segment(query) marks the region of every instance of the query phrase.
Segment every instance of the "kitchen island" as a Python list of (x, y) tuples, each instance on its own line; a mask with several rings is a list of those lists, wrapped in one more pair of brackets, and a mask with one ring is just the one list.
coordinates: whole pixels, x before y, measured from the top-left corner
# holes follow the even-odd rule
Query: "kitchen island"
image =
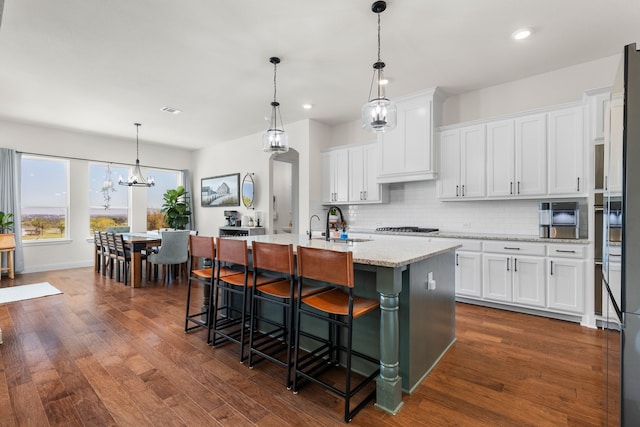
[(437, 363), (455, 340), (455, 277), (454, 252), (459, 245), (443, 242), (422, 242), (416, 239), (377, 240), (350, 242), (329, 242), (318, 239), (309, 240), (305, 235), (278, 234), (272, 235), (236, 237), (248, 241), (249, 247), (253, 241), (294, 245), (294, 251), (298, 245), (353, 252), (355, 276), (355, 291), (364, 295), (377, 293), (380, 301), (380, 317), (372, 316), (354, 336), (354, 346), (366, 346), (366, 351), (380, 360), (380, 375), (377, 380), (376, 391), (376, 406), (387, 412), (396, 414), (402, 406), (402, 392), (411, 393)]

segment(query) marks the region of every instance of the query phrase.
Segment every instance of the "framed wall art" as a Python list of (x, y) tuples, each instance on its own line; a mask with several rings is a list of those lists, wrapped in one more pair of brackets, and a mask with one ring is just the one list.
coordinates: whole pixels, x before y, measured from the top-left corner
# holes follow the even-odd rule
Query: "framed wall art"
[(201, 180), (201, 207), (215, 207), (240, 206), (240, 173), (225, 175), (203, 178)]

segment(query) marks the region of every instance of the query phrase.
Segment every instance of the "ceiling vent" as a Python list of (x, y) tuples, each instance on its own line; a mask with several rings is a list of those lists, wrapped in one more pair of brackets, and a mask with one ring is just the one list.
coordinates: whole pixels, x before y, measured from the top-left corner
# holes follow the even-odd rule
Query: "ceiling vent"
[(161, 108), (161, 111), (173, 114), (178, 114), (182, 112), (183, 111), (172, 107), (166, 106)]

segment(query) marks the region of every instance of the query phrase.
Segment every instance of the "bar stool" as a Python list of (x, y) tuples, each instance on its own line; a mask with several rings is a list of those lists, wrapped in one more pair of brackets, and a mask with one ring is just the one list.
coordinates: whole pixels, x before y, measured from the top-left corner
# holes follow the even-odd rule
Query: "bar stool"
[[(15, 243), (15, 238), (13, 234), (2, 234), (0, 237), (0, 279), (1, 281), (2, 271), (7, 270), (9, 279), (14, 279), (14, 253), (16, 244)], [(1, 267), (2, 256), (5, 252), (7, 255), (7, 267)]]
[[(214, 238), (210, 237), (189, 235), (189, 272), (186, 307), (185, 328), (185, 333), (201, 327), (208, 327), (209, 323), (207, 319), (208, 309), (208, 299), (210, 292), (207, 287), (212, 286), (214, 276), (213, 267), (207, 268), (200, 268), (199, 264), (201, 260), (210, 259), (212, 263), (215, 256)], [(205, 286), (203, 293), (205, 298), (204, 310), (190, 315), (190, 307), (192, 286), (194, 281), (201, 283)], [(189, 322), (193, 322), (196, 325), (189, 327)]]
[[(287, 368), (286, 385), (287, 389), (291, 389), (292, 380), (291, 373), (293, 365), (292, 358), (294, 311), (294, 303), (298, 295), (298, 286), (295, 276), (295, 266), (293, 245), (258, 242), (252, 242), (252, 249), (254, 286), (252, 287), (251, 308), (251, 324), (249, 344), (249, 369), (254, 367), (254, 355), (262, 357), (258, 361), (269, 360)], [(300, 290), (303, 297), (329, 289), (330, 288), (306, 285)], [(258, 277), (265, 274), (274, 274), (279, 276), (277, 281), (257, 286)], [(269, 305), (281, 308), (282, 320), (278, 321), (272, 316), (267, 315), (273, 312), (264, 306)]]
[[(213, 295), (210, 299), (212, 318), (212, 326), (209, 330), (208, 341), (213, 347), (229, 341), (234, 342), (240, 345), (240, 360), (242, 364), (246, 360), (245, 347), (249, 342), (246, 325), (250, 323), (250, 312), (247, 308), (250, 304), (251, 294), (248, 290), (255, 285), (259, 286), (277, 280), (276, 278), (271, 278), (260, 275), (254, 282), (254, 275), (249, 269), (247, 242), (243, 240), (216, 238), (216, 277), (212, 291)], [(234, 295), (240, 299), (239, 303), (233, 300)]]
[[(295, 342), (293, 392), (298, 393), (301, 380), (311, 381), (324, 387), (343, 398), (345, 402), (344, 421), (348, 422), (369, 402), (375, 398), (376, 389), (369, 393), (350, 411), (350, 404), (353, 397), (379, 375), (379, 360), (358, 351), (352, 348), (353, 320), (379, 307), (379, 301), (357, 296), (353, 293), (354, 283), (353, 254), (349, 251), (338, 251), (298, 246), (297, 250), (298, 274), (300, 285), (298, 293)], [(328, 339), (300, 330), (301, 314), (328, 322)], [(351, 381), (353, 356), (376, 365), (374, 372), (353, 386)], [(344, 355), (345, 371), (344, 387), (338, 388), (333, 380), (323, 380), (324, 374), (331, 368), (340, 364), (340, 354)], [(326, 282), (333, 286), (332, 290), (303, 297), (301, 291), (304, 281), (309, 279)], [(308, 337), (307, 346), (315, 341), (318, 346), (303, 355), (300, 348), (300, 336)], [(340, 330), (346, 330), (345, 345), (340, 338)]]

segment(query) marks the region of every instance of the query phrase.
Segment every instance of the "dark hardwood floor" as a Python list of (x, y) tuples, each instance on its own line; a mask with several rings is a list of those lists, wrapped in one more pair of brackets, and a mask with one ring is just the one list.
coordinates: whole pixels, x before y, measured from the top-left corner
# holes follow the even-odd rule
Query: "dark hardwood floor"
[[(310, 426), (341, 425), (342, 402), (324, 390), (308, 386), (295, 396), (283, 386), (283, 368), (271, 363), (261, 363), (251, 370), (237, 361), (238, 346), (207, 347), (204, 332), (183, 333), (186, 282), (175, 282), (165, 286), (143, 281), (143, 287), (136, 290), (96, 274), (91, 267), (42, 273), (17, 275), (14, 281), (3, 278), (0, 287), (49, 281), (64, 294), (0, 305), (0, 325), (5, 343), (0, 346), (0, 426), (43, 426), (52, 425), (75, 426), (207, 426), (211, 425)], [(457, 304), (457, 342), (412, 396), (404, 395), (404, 407), (396, 417), (382, 412), (370, 404), (350, 424), (366, 426), (597, 426), (604, 425), (603, 331), (584, 328), (572, 323), (463, 304)]]

